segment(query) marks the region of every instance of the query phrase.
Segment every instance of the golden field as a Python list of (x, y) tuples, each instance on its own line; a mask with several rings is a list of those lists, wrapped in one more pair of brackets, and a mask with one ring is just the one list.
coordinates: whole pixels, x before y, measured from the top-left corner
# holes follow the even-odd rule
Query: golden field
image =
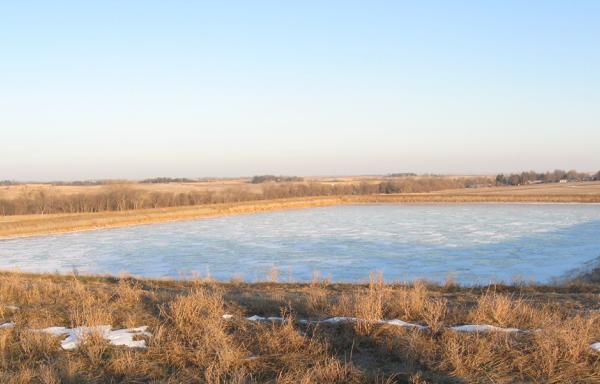
[[(458, 190), (467, 194), (517, 194), (522, 195), (537, 194), (552, 195), (585, 194), (600, 194), (600, 181), (591, 181), (589, 182), (536, 184), (519, 186), (493, 186), (468, 189), (449, 189), (443, 193), (454, 193)], [(148, 184), (150, 183), (129, 182), (117, 183), (119, 185), (124, 185), (150, 192), (166, 192), (177, 193), (195, 191), (220, 191), (228, 189), (242, 189), (254, 192), (261, 192), (265, 184), (251, 184), (248, 179), (233, 179), (229, 180), (218, 180), (202, 182), (179, 182)], [(56, 185), (40, 183), (28, 183), (26, 184), (0, 186), (0, 197), (9, 198), (15, 198), (24, 192), (41, 191), (63, 194), (93, 193), (102, 189), (104, 185)], [(305, 178), (306, 183), (312, 182), (333, 185), (349, 185), (363, 183), (376, 183), (381, 182), (390, 178), (370, 176), (355, 176), (351, 177), (323, 177)], [(475, 176), (481, 178), (488, 178), (491, 184), (492, 177), (488, 176)], [(459, 178), (467, 178), (471, 176), (451, 176)]]

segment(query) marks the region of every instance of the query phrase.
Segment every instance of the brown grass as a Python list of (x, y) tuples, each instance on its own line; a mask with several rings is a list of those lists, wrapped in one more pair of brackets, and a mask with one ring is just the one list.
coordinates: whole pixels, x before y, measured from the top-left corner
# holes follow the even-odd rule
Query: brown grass
[(241, 214), (290, 209), (348, 204), (401, 203), (486, 203), (490, 202), (501, 203), (600, 203), (600, 183), (593, 183), (568, 184), (561, 186), (504, 187), (467, 189), (429, 193), (416, 193), (336, 196), (306, 197), (204, 205), (108, 212), (65, 214), (0, 216), (0, 238), (5, 238), (87, 230), (145, 224), (160, 222), (203, 218), (233, 214)]
[[(591, 350), (590, 343), (600, 341), (600, 285), (578, 283), (571, 286), (542, 286), (442, 287), (421, 282), (408, 285), (384, 283), (380, 275), (375, 274), (367, 285), (340, 285), (316, 279), (311, 284), (247, 283), (240, 282), (138, 280), (126, 276), (111, 278), (0, 273), (0, 322), (13, 321), (17, 327), (0, 331), (0, 383), (148, 382), (205, 383), (424, 383), (443, 382), (510, 383), (514, 382), (593, 383), (600, 381), (600, 354)], [(153, 336), (147, 338), (148, 348), (142, 351), (113, 346), (99, 337), (91, 336), (74, 352), (61, 351), (58, 338), (31, 330), (40, 327), (86, 325), (109, 324), (116, 328), (148, 325)], [(408, 330), (392, 326), (364, 323), (331, 325), (298, 323), (297, 319), (321, 319), (333, 315), (353, 316), (373, 320), (397, 318), (431, 326), (431, 331)], [(465, 323), (485, 323), (498, 326), (520, 327), (533, 332), (517, 334), (467, 334), (451, 331), (445, 326)], [(283, 322), (252, 323), (242, 317), (256, 314), (283, 317)], [(18, 305), (20, 310), (12, 312), (3, 306)], [(224, 313), (234, 314), (231, 320), (221, 319)]]

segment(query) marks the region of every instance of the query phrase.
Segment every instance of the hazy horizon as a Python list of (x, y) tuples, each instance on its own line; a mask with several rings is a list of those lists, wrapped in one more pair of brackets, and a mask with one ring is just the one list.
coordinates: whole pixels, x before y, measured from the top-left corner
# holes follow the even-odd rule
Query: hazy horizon
[(593, 172), (600, 170), (600, 49), (600, 1), (550, 1), (483, 3), (471, 1), (402, 3), (398, 2), (303, 2), (295, 5), (276, 2), (189, 3), (185, 2), (28, 2), (5, 3), (0, 31), (0, 180), (41, 181), (107, 179), (141, 179), (153, 177), (229, 177), (275, 174), (306, 176), (384, 174), (402, 172), (449, 174), (493, 174), (528, 170), (549, 171), (557, 168)]
[[(272, 174), (259, 172), (254, 174), (226, 176), (181, 175), (153, 175), (145, 177), (129, 178), (118, 178), (114, 177), (100, 178), (77, 178), (55, 179), (48, 178), (42, 179), (0, 179), (0, 182), (6, 181), (27, 184), (61, 182), (67, 183), (74, 182), (104, 182), (117, 182), (121, 181), (126, 182), (139, 182), (159, 178), (180, 179), (201, 180), (205, 179), (214, 180), (229, 180), (250, 179), (255, 176), (271, 175), (276, 176), (294, 176), (307, 179), (316, 178), (375, 177), (385, 177), (393, 174), (410, 173), (414, 172), (401, 172), (361, 174), (355, 174), (351, 173), (343, 174), (317, 174), (307, 175), (297, 174), (293, 175), (289, 174)], [(555, 170), (525, 170), (523, 169), (504, 172), (488, 173), (414, 173), (418, 176), (461, 177), (494, 177), (500, 174), (507, 176), (511, 174), (519, 174), (523, 172), (535, 171), (539, 173), (553, 172)], [(600, 171), (576, 170), (582, 173), (588, 173), (592, 176)]]

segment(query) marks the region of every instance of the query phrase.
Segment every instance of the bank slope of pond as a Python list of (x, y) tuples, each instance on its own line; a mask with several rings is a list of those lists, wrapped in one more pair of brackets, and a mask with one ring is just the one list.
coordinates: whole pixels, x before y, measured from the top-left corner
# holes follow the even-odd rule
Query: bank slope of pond
[(0, 216), (0, 239), (99, 229), (181, 220), (186, 220), (235, 214), (241, 214), (346, 204), (379, 203), (480, 203), (484, 202), (527, 203), (600, 203), (600, 194), (570, 194), (558, 195), (544, 194), (528, 195), (506, 194), (478, 194), (466, 193), (428, 193), (373, 195), (329, 196), (295, 198), (291, 199), (261, 200), (246, 202), (192, 206), (94, 213), (37, 215)]

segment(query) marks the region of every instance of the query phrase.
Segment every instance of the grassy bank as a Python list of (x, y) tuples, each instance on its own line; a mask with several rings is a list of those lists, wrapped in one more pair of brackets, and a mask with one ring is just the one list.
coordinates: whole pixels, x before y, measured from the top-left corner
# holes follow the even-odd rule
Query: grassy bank
[(115, 227), (179, 220), (202, 218), (233, 214), (255, 213), (260, 212), (346, 204), (385, 203), (472, 203), (495, 202), (509, 203), (514, 202), (563, 203), (600, 203), (600, 193), (559, 193), (545, 194), (536, 188), (530, 193), (507, 193), (502, 189), (492, 189), (486, 192), (459, 192), (369, 195), (331, 196), (265, 200), (246, 202), (177, 207), (109, 212), (66, 214), (0, 216), (0, 238), (27, 236)]
[[(14, 322), (14, 328), (0, 330), (0, 382), (78, 383), (83, 382), (176, 382), (241, 383), (264, 382), (299, 383), (353, 383), (570, 382), (591, 383), (600, 381), (600, 353), (590, 349), (590, 343), (600, 341), (600, 285), (581, 283), (562, 286), (498, 286), (463, 288), (454, 285), (434, 286), (423, 283), (386, 285), (375, 275), (368, 285), (339, 285), (316, 279), (311, 284), (294, 284), (197, 281), (167, 281), (3, 273), (0, 277), (0, 322)], [(111, 345), (100, 337), (90, 336), (74, 351), (60, 350), (60, 338), (31, 330), (54, 326), (110, 325), (115, 328), (149, 325), (146, 350)], [(515, 327), (528, 332), (461, 333), (447, 327), (459, 324), (486, 324), (502, 327)], [(398, 319), (429, 327), (424, 330), (368, 322), (381, 319)], [(335, 324), (300, 322), (323, 319), (330, 316), (352, 316), (365, 321)], [(244, 318), (253, 315), (284, 317), (282, 321), (251, 322)], [(233, 315), (225, 320), (223, 314)]]

